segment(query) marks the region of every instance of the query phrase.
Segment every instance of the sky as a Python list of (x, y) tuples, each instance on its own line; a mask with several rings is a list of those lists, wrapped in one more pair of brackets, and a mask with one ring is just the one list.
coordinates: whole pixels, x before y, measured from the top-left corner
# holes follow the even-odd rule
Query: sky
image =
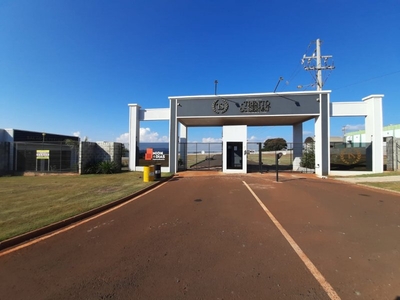
[[(372, 94), (383, 94), (383, 126), (400, 123), (400, 0), (375, 1), (371, 0), (313, 0), (309, 1), (209, 0), (194, 1), (180, 0), (110, 0), (0, 0), (0, 127), (78, 136), (93, 141), (107, 141), (128, 142), (129, 118), (128, 104), (137, 103), (143, 108), (169, 108), (168, 96), (214, 95), (214, 81), (218, 80), (218, 94), (273, 92), (285, 92), (316, 89), (314, 75), (305, 70), (301, 62), (303, 55), (313, 55), (316, 39), (322, 39), (321, 55), (333, 55), (328, 63), (335, 66), (334, 70), (324, 72), (324, 90), (331, 90), (331, 102), (358, 101)], [(291, 127), (270, 126), (266, 127), (248, 127), (249, 141), (262, 142), (271, 137), (284, 137), (288, 142), (292, 141)], [(141, 122), (141, 142), (168, 142), (168, 122), (159, 122)], [(331, 136), (343, 136), (343, 128), (347, 132), (364, 129), (364, 118), (331, 118)], [(188, 142), (212, 142), (221, 140), (222, 128), (189, 128)], [(303, 126), (303, 137), (314, 136), (314, 121), (308, 121)]]

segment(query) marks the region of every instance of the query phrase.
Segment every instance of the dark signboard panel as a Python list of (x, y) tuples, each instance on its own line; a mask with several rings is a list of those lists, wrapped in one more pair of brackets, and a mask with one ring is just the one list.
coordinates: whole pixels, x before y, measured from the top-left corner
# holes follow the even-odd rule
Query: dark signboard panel
[(14, 130), (14, 142), (44, 142), (42, 141), (49, 142), (62, 142), (68, 139), (76, 141), (79, 141), (79, 137), (62, 135), (47, 133), (44, 134), (39, 132), (35, 132), (19, 130)]
[[(316, 115), (320, 113), (319, 94), (307, 94), (305, 95), (291, 95), (261, 96), (259, 97), (255, 96), (241, 97), (241, 98), (217, 96), (213, 97), (177, 99), (178, 102), (177, 111), (177, 117), (184, 117), (229, 116), (263, 116), (286, 115)], [(321, 97), (328, 97), (322, 93)]]

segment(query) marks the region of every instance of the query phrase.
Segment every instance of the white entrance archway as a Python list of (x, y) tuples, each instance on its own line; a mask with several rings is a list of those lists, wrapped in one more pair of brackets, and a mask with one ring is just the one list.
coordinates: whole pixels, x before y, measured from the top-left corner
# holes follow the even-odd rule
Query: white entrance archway
[[(364, 98), (362, 102), (340, 102), (330, 103), (330, 91), (313, 91), (311, 92), (239, 94), (169, 97), (171, 107), (159, 109), (143, 109), (137, 104), (129, 104), (130, 110), (129, 134), (130, 138), (130, 154), (129, 167), (132, 171), (144, 169), (137, 164), (140, 121), (157, 120), (169, 120), (169, 167), (164, 167), (163, 171), (175, 173), (178, 168), (178, 150), (183, 156), (187, 155), (184, 150), (178, 148), (178, 143), (187, 140), (187, 127), (194, 126), (223, 126), (223, 133), (224, 172), (239, 172), (246, 173), (246, 169), (236, 164), (238, 160), (238, 148), (242, 153), (242, 160), (247, 152), (246, 146), (240, 147), (240, 143), (246, 145), (247, 137), (247, 131), (243, 129), (249, 126), (290, 125), (293, 129), (293, 143), (301, 145), (303, 138), (303, 122), (315, 119), (315, 173), (320, 176), (329, 175), (330, 171), (330, 117), (341, 116), (365, 116), (366, 132), (370, 133), (373, 144), (373, 173), (383, 172), (382, 133), (382, 95), (374, 95)], [(301, 158), (303, 149), (297, 146), (293, 149), (294, 159)], [(234, 151), (232, 155), (228, 154), (230, 148)], [(233, 162), (233, 167), (228, 165)], [(228, 158), (233, 160), (229, 163)]]

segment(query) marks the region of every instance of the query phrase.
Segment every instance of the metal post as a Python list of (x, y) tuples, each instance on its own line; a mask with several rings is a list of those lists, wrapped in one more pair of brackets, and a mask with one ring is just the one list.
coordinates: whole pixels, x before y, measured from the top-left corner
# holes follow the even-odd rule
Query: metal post
[(208, 167), (209, 171), (211, 168), (210, 159), (211, 161), (210, 143), (208, 145)]
[[(316, 49), (312, 56), (308, 56), (304, 55), (302, 59), (302, 64), (306, 65), (305, 66), (304, 69), (308, 71), (315, 71), (316, 75), (316, 80), (315, 84), (318, 91), (322, 91), (323, 85), (322, 71), (325, 70), (332, 70), (335, 68), (333, 64), (331, 65), (327, 65), (328, 58), (329, 59), (333, 57), (330, 55), (326, 55), (322, 56), (321, 53), (321, 40), (317, 38), (316, 43)], [(324, 66), (322, 66), (322, 61), (324, 61)], [(315, 66), (314, 64), (315, 61)]]
[(259, 172), (262, 173), (262, 155), (261, 148), (262, 150), (261, 146), (261, 143), (258, 143), (259, 159)]
[(276, 160), (275, 158), (276, 172), (276, 182), (280, 181), (279, 180), (279, 176), (278, 165), (278, 160), (279, 162), (278, 158), (278, 154), (276, 153), (275, 152), (275, 156)]
[(322, 77), (321, 60), (321, 54), (320, 43), (321, 45), (320, 39), (317, 39), (316, 42), (316, 52), (317, 74), (317, 90), (320, 91), (322, 90), (322, 85), (323, 85), (322, 81)]

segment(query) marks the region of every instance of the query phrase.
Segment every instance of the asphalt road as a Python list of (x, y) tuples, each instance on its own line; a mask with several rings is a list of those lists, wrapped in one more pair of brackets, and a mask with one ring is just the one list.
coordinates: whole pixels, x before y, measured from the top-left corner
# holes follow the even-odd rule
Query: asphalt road
[[(0, 252), (0, 299), (334, 299), (335, 295), (343, 299), (399, 299), (400, 293), (400, 196), (396, 194), (345, 183), (329, 179), (317, 179), (310, 175), (296, 175), (289, 173), (280, 175), (280, 182), (276, 183), (274, 174), (199, 176), (177, 177), (152, 191), (118, 208), (15, 251)], [(297, 253), (281, 230), (283, 229), (308, 260)], [(333, 294), (328, 295), (327, 286), (332, 288)], [(316, 268), (310, 271), (310, 263)]]

